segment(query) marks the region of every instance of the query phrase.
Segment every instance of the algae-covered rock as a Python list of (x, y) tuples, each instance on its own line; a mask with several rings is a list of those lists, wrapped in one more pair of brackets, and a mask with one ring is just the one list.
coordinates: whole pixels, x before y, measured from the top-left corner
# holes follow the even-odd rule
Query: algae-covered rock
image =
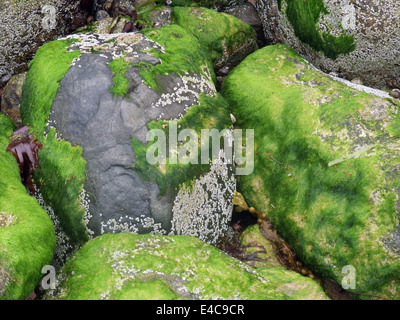
[(253, 258), (249, 258), (248, 264), (256, 268), (270, 267), (281, 268), (285, 269), (284, 265), (281, 262), (277, 254), (278, 247), (276, 243), (265, 238), (261, 233), (257, 224), (255, 224), (246, 228), (241, 236), (240, 241), (240, 245), (244, 248), (243, 250), (246, 255)]
[(18, 128), (21, 124), (21, 119), (19, 108), (20, 110), (20, 104), (22, 96), (22, 90), (23, 84), (26, 78), (26, 72), (15, 75), (9, 80), (4, 88), (3, 93), (1, 97), (0, 112), (5, 115), (9, 117)]
[[(275, 45), (261, 49), (249, 56), (228, 76), (223, 88), (224, 94), (233, 107), (233, 112), (239, 127), (255, 130), (255, 166), (253, 174), (240, 177), (238, 186), (249, 204), (266, 214), (282, 237), (289, 242), (302, 261), (321, 277), (331, 278), (347, 287), (350, 276), (356, 281), (356, 286), (348, 289), (351, 291), (390, 298), (400, 298), (399, 225), (400, 201), (399, 148), (400, 119), (398, 113), (399, 106), (394, 100), (381, 98), (353, 89), (334, 80), (315, 69), (291, 49), (283, 45)], [(348, 270), (355, 270), (356, 279)]]
[(256, 6), (263, 21), (266, 39), (275, 42), (282, 42), (293, 48), (316, 66), (324, 71), (337, 73), (341, 76), (349, 79), (360, 78), (366, 85), (382, 88), (400, 87), (399, 73), (400, 69), (398, 62), (400, 58), (400, 42), (398, 38), (400, 1), (394, 0), (373, 0), (369, 1), (361, 0), (319, 0), (309, 1), (287, 0), (256, 0)]
[(0, 3), (0, 34), (2, 35), (0, 39), (0, 85), (5, 82), (14, 74), (23, 71), (27, 68), (28, 62), (32, 58), (38, 47), (47, 41), (53, 40), (58, 36), (63, 35), (85, 24), (87, 15), (80, 7), (80, 1), (52, 0), (29, 0), (25, 1), (13, 0), (2, 0)]
[(235, 1), (221, 0), (172, 0), (171, 6), (188, 7), (202, 7), (214, 9), (222, 9), (228, 6), (229, 6), (230, 2), (234, 2)]
[(55, 240), (53, 225), (47, 213), (39, 206), (34, 197), (30, 196), (21, 182), (20, 172), (17, 162), (11, 152), (5, 151), (10, 141), (9, 136), (13, 131), (14, 127), (10, 119), (0, 114), (0, 299), (25, 299), (39, 282), (43, 275), (41, 271), (43, 266), (50, 264), (52, 259)]
[[(233, 68), (249, 54), (257, 49), (257, 36), (253, 27), (230, 14), (218, 12), (211, 9), (200, 7), (179, 7), (151, 6), (146, 7), (139, 11), (137, 20), (144, 27), (151, 27), (155, 26), (159, 27), (170, 24), (177, 24), (195, 36), (199, 41), (201, 45), (208, 53), (211, 59), (214, 69), (218, 70), (224, 67)], [(99, 33), (121, 33), (125, 25), (132, 18), (125, 16), (121, 16), (118, 20), (115, 18), (110, 18), (95, 22), (91, 25), (83, 28), (78, 32)]]
[(170, 145), (184, 146), (180, 133), (185, 129), (194, 129), (199, 139), (201, 129), (216, 129), (221, 132), (232, 124), (227, 103), (216, 91), (213, 81), (214, 75), (209, 57), (195, 37), (177, 25), (171, 25), (158, 29), (146, 29), (142, 33), (114, 34), (78, 34), (46, 44), (40, 48), (30, 67), (23, 91), (21, 113), (24, 123), (28, 124), (44, 146), (39, 155), (40, 168), (37, 175), (44, 201), (54, 209), (64, 230), (74, 242), (83, 243), (93, 236), (109, 232), (160, 233), (190, 234), (214, 244), (227, 230), (233, 206), (231, 199), (236, 184), (232, 168), (223, 158), (211, 164), (200, 160), (200, 143), (197, 163), (184, 163), (181, 158), (173, 160), (175, 154), (172, 146), (166, 157), (153, 164), (148, 161), (148, 151), (157, 140), (149, 132), (162, 133)]
[(179, 25), (187, 30), (197, 37), (202, 45), (208, 52), (212, 61), (215, 71), (224, 67), (232, 69), (249, 54), (257, 49), (257, 37), (254, 28), (233, 16), (225, 13), (220, 13), (210, 9), (199, 8), (174, 7), (172, 10), (173, 22)]
[(91, 240), (75, 253), (65, 265), (58, 277), (56, 289), (46, 295), (45, 299), (71, 299), (75, 300), (102, 299), (150, 299), (154, 300), (159, 299), (169, 300), (184, 299), (327, 299), (322, 289), (313, 281), (293, 272), (272, 268), (258, 272), (240, 261), (228, 256), (216, 248), (193, 237), (185, 236), (167, 236), (137, 235), (125, 233), (103, 235)]

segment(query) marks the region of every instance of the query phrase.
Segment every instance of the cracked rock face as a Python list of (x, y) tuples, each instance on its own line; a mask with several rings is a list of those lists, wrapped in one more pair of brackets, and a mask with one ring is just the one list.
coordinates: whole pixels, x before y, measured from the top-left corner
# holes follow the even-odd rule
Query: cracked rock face
[[(86, 13), (81, 11), (80, 6), (80, 1), (54, 0), (20, 1), (14, 0), (4, 0), (0, 2), (0, 34), (2, 35), (0, 39), (0, 85), (8, 80), (13, 75), (26, 69), (29, 61), (33, 56), (39, 46), (48, 41), (53, 40), (59, 36), (64, 35), (80, 27), (86, 23)], [(54, 10), (54, 14), (49, 10), (50, 5)], [(43, 26), (47, 21), (49, 27)]]
[[(333, 72), (344, 78), (351, 80), (359, 78), (367, 85), (383, 89), (400, 87), (400, 66), (398, 62), (400, 58), (400, 42), (398, 37), (400, 4), (397, 0), (319, 0), (312, 3), (306, 2), (302, 3), (289, 0), (256, 0), (256, 7), (263, 21), (265, 37), (273, 43), (282, 42), (294, 49), (317, 67), (327, 72)], [(341, 43), (344, 37), (350, 37), (347, 41), (352, 38), (355, 46), (354, 50)], [(324, 46), (323, 42), (327, 43), (326, 48), (330, 47), (335, 53), (328, 54), (320, 49)], [(311, 23), (312, 17), (306, 14), (312, 11), (316, 14), (315, 21)], [(325, 8), (319, 12), (317, 8), (320, 4)]]
[[(193, 190), (168, 189), (162, 193), (157, 182), (140, 176), (132, 166), (138, 159), (131, 142), (132, 137), (144, 145), (147, 144), (148, 122), (179, 119), (193, 106), (200, 104), (199, 95), (204, 94), (213, 98), (217, 93), (205, 66), (205, 74), (189, 74), (183, 75), (169, 74), (157, 77), (161, 88), (160, 92), (151, 88), (142, 80), (139, 70), (134, 64), (145, 63), (155, 66), (161, 63), (160, 59), (148, 53), (150, 48), (161, 53), (165, 48), (142, 35), (143, 34), (91, 35), (68, 36), (80, 40), (69, 47), (68, 51), (80, 50), (81, 54), (74, 62), (62, 80), (52, 105), (49, 121), (50, 126), (56, 128), (58, 136), (74, 145), (80, 145), (83, 150), (83, 157), (86, 161), (86, 177), (84, 187), (89, 203), (86, 214), (88, 231), (93, 235), (118, 232), (172, 234), (191, 234), (211, 243), (215, 243), (228, 227), (232, 211), (231, 196), (236, 187), (232, 171), (225, 162), (220, 162), (211, 166), (210, 172), (194, 181)], [(127, 94), (123, 96), (115, 95), (109, 91), (113, 84), (113, 74), (108, 63), (123, 56), (131, 64), (124, 75), (129, 82)], [(100, 51), (93, 54), (93, 48)]]

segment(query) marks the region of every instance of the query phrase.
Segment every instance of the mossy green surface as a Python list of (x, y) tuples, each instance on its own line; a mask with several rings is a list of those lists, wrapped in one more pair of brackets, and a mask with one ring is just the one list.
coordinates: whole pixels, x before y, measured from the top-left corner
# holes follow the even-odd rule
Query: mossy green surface
[(122, 58), (115, 59), (111, 61), (110, 61), (109, 65), (114, 75), (113, 80), (113, 85), (114, 86), (110, 87), (110, 92), (115, 95), (119, 96), (123, 96), (127, 95), (128, 90), (129, 82), (125, 75), (128, 69), (130, 64), (121, 57)]
[[(136, 139), (132, 138), (131, 143), (137, 161), (133, 165), (133, 167), (143, 179), (157, 182), (161, 194), (165, 194), (166, 190), (175, 190), (182, 184), (202, 175), (209, 171), (210, 164), (201, 164), (201, 130), (207, 128), (217, 129), (219, 132), (231, 126), (231, 122), (229, 114), (229, 107), (225, 99), (219, 93), (215, 98), (201, 93), (199, 100), (200, 104), (191, 107), (181, 120), (176, 121), (177, 133), (185, 129), (190, 129), (195, 131), (199, 139), (198, 150), (198, 164), (183, 164), (179, 162), (176, 164), (171, 164), (167, 153), (166, 165), (152, 165), (147, 161), (146, 156), (149, 149), (157, 140), (151, 141), (144, 145)], [(161, 121), (153, 121), (148, 124), (148, 130), (156, 129), (163, 130), (165, 137), (169, 137), (169, 122)], [(211, 156), (212, 143), (210, 143), (209, 154)], [(169, 150), (169, 144), (167, 140), (167, 146), (166, 150)], [(180, 143), (178, 146), (179, 149), (183, 143)]]
[(52, 207), (59, 218), (62, 227), (75, 243), (83, 243), (88, 239), (82, 219), (84, 211), (80, 204), (79, 196), (83, 189), (86, 162), (81, 156), (82, 150), (79, 146), (75, 146), (57, 137), (54, 127), (46, 130), (53, 101), (57, 93), (60, 82), (69, 69), (74, 59), (80, 57), (80, 51), (67, 52), (67, 47), (77, 39), (51, 41), (40, 47), (29, 66), (29, 71), (23, 89), (21, 105), (21, 115), (23, 123), (29, 126), (30, 130), (43, 145), (43, 149), (39, 151), (39, 169), (35, 175), (35, 180), (40, 186), (41, 192), (46, 203)]
[(27, 77), (23, 87), (23, 91), (20, 110), (23, 122), (30, 127), (34, 134), (40, 139), (42, 139), (48, 121), (52, 103), (55, 97), (61, 80), (69, 69), (74, 58), (80, 57), (80, 51), (67, 52), (67, 47), (73, 43), (76, 39), (69, 40), (58, 40), (49, 42), (40, 47), (37, 52), (34, 59), (30, 62)]
[(207, 51), (213, 64), (223, 59), (228, 59), (233, 52), (240, 50), (240, 47), (255, 45), (257, 40), (255, 30), (249, 25), (231, 15), (204, 8), (172, 7), (172, 14), (173, 18), (172, 22), (179, 25), (187, 30), (198, 38), (201, 44)]
[(141, 77), (148, 86), (156, 90), (162, 90), (156, 77), (171, 74), (175, 74), (183, 76), (188, 73), (203, 75), (207, 78), (211, 77), (215, 81), (215, 75), (207, 51), (201, 45), (196, 37), (178, 25), (166, 25), (159, 29), (144, 29), (142, 32), (144, 36), (160, 44), (165, 48), (164, 52), (153, 50), (150, 53), (161, 60), (162, 64), (153, 65), (146, 63), (141, 63), (138, 65)]
[(328, 298), (323, 290), (313, 279), (303, 276), (299, 273), (281, 268), (265, 267), (257, 268), (257, 272), (261, 274), (268, 279), (272, 286), (276, 286), (277, 290), (283, 292), (289, 296), (291, 300), (327, 300)]
[[(295, 35), (303, 42), (306, 43), (316, 50), (324, 53), (325, 56), (332, 59), (336, 59), (341, 54), (351, 53), (355, 48), (354, 37), (343, 32), (338, 37), (334, 36), (328, 32), (321, 32), (318, 28), (318, 24), (321, 14), (329, 14), (326, 8), (323, 0), (301, 1), (303, 0), (284, 0), (287, 6), (285, 13), (294, 30)], [(278, 6), (281, 11), (282, 8), (282, 1), (278, 1)]]
[(196, 7), (215, 8), (221, 8), (227, 5), (229, 1), (225, 0), (172, 0), (172, 6), (191, 7)]
[[(55, 296), (47, 295), (47, 299), (82, 300), (93, 299), (161, 299), (165, 300), (186, 299), (231, 299), (235, 298), (248, 299), (285, 299), (300, 298), (304, 293), (312, 299), (327, 299), (321, 288), (305, 279), (297, 278), (299, 282), (294, 294), (287, 291), (284, 285), (286, 281), (283, 276), (274, 275), (274, 282), (270, 283), (269, 276), (265, 276), (239, 261), (228, 256), (216, 248), (201, 241), (194, 237), (184, 236), (169, 236), (137, 235), (126, 233), (106, 234), (91, 240), (87, 243), (67, 261), (60, 274), (60, 282), (55, 292)], [(283, 270), (291, 276), (290, 281), (299, 276)], [(306, 280), (308, 288), (301, 287)], [(313, 295), (309, 295), (309, 291), (314, 291)], [(276, 273), (282, 272), (278, 269)]]
[(42, 267), (51, 263), (55, 242), (55, 236), (52, 222), (47, 214), (39, 205), (34, 197), (30, 196), (21, 182), (20, 172), (17, 162), (12, 153), (5, 151), (10, 141), (9, 137), (15, 128), (10, 120), (4, 116), (0, 115), (0, 239), (0, 299), (10, 300), (15, 299), (25, 299), (36, 286), (43, 275), (41, 271)]
[[(342, 274), (342, 268), (348, 264), (356, 268), (356, 292), (396, 299), (400, 297), (400, 263), (395, 240), (389, 240), (398, 223), (396, 201), (400, 184), (400, 176), (397, 169), (399, 158), (395, 151), (400, 140), (393, 138), (400, 133), (398, 110), (399, 105), (350, 88), (329, 78), (313, 68), (291, 49), (282, 44), (264, 48), (247, 57), (228, 77), (223, 86), (223, 93), (232, 107), (239, 127), (255, 130), (255, 166), (253, 174), (239, 177), (239, 190), (244, 196), (248, 204), (267, 214), (280, 235), (289, 242), (301, 260), (319, 276), (334, 279), (340, 284), (346, 274)], [(328, 166), (337, 159), (336, 164)]]
[(281, 268), (285, 269), (285, 267), (281, 264), (277, 255), (277, 245), (271, 241), (267, 240), (261, 233), (259, 229), (259, 225), (255, 224), (246, 228), (243, 232), (240, 238), (240, 245), (244, 248), (243, 250), (246, 255), (251, 255), (256, 253), (256, 259), (252, 259), (251, 264), (249, 261), (248, 264), (256, 268), (271, 267), (277, 268)]
[(40, 167), (36, 173), (37, 181), (41, 187), (41, 192), (43, 197), (56, 213), (59, 219), (62, 228), (75, 243), (84, 243), (89, 239), (86, 228), (83, 222), (85, 211), (84, 207), (82, 207), (80, 194), (82, 191), (85, 178), (86, 161), (82, 158), (82, 148), (78, 146), (73, 147), (69, 142), (57, 138), (55, 129), (50, 128), (48, 135), (46, 137), (43, 149), (39, 151)]

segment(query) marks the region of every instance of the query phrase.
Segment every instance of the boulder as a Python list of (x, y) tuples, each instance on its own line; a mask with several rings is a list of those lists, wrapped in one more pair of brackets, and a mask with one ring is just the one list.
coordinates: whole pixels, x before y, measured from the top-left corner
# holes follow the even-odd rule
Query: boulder
[(39, 155), (40, 168), (37, 177), (44, 201), (54, 209), (64, 230), (73, 241), (83, 244), (91, 237), (111, 232), (191, 234), (210, 243), (216, 243), (227, 230), (233, 207), (231, 200), (236, 184), (232, 165), (221, 158), (213, 162), (195, 164), (173, 163), (173, 151), (164, 163), (150, 164), (146, 156), (155, 143), (148, 134), (152, 128), (169, 138), (175, 131), (193, 128), (200, 138), (200, 129), (227, 129), (232, 124), (227, 103), (216, 91), (212, 80), (214, 76), (210, 59), (195, 37), (177, 25), (171, 25), (158, 29), (145, 29), (143, 33), (111, 34), (79, 34), (48, 43), (41, 47), (31, 65), (23, 90), (21, 113), (23, 121), (31, 128), (43, 145)]
[(34, 288), (38, 285), (40, 280), (44, 275), (41, 271), (44, 266), (49, 265), (52, 259), (55, 242), (54, 228), (48, 215), (39, 205), (34, 197), (30, 196), (21, 181), (19, 168), (16, 160), (11, 152), (6, 152), (14, 126), (10, 119), (0, 114), (0, 240), (0, 299), (4, 300), (25, 299)]
[[(203, 7), (212, 9), (217, 10), (221, 10), (229, 6), (231, 1), (225, 0), (170, 0), (170, 2), (172, 6), (186, 7)], [(235, 2), (237, 1), (233, 1), (231, 2)]]
[(223, 68), (233, 69), (237, 65), (249, 54), (258, 49), (256, 32), (250, 25), (229, 14), (217, 12), (211, 9), (201, 8), (174, 7), (172, 10), (173, 22), (184, 28), (198, 38), (201, 44), (208, 52), (213, 64), (214, 69), (217, 71)]
[[(232, 69), (237, 65), (249, 54), (258, 49), (256, 32), (252, 26), (230, 14), (225, 13), (201, 7), (181, 7), (151, 6), (144, 8), (138, 12), (138, 20), (144, 28), (160, 27), (171, 24), (177, 24), (195, 36), (199, 41), (202, 46), (208, 53), (216, 71), (225, 68)], [(81, 28), (78, 32), (87, 33), (123, 33), (125, 24), (132, 19), (125, 15), (118, 18), (110, 18), (95, 22), (91, 25)]]
[(328, 299), (320, 286), (310, 279), (288, 270), (269, 268), (255, 270), (240, 261), (228, 256), (216, 248), (190, 236), (161, 236), (121, 233), (103, 235), (91, 240), (70, 258), (59, 274), (55, 290), (48, 291), (44, 298), (48, 300), (90, 300), (94, 299), (139, 300), (175, 300), (179, 299), (202, 300), (221, 299), (288, 300), (292, 299), (323, 300)]
[(327, 0), (307, 1), (285, 0), (256, 0), (256, 6), (264, 25), (265, 38), (273, 43), (282, 42), (293, 48), (305, 58), (319, 68), (327, 72), (333, 72), (349, 80), (359, 78), (367, 85), (383, 89), (400, 87), (400, 67), (398, 63), (400, 56), (400, 44), (398, 40), (399, 21), (398, 16), (400, 4), (397, 0), (374, 0), (370, 1), (358, 0)]
[(223, 86), (224, 95), (233, 107), (233, 113), (240, 128), (255, 129), (254, 160), (253, 174), (241, 176), (238, 182), (238, 187), (249, 205), (266, 214), (280, 235), (289, 242), (299, 258), (320, 278), (333, 279), (351, 292), (357, 293), (354, 297), (396, 299), (400, 298), (399, 221), (400, 210), (399, 139), (400, 129), (399, 104), (386, 93), (380, 93), (384, 98), (354, 89), (322, 73), (304, 60), (289, 47), (281, 44), (263, 48), (250, 55), (230, 73)]
[(80, 1), (56, 0), (41, 0), (33, 1), (5, 0), (0, 2), (0, 33), (2, 36), (0, 40), (0, 86), (9, 80), (12, 75), (24, 71), (27, 67), (29, 62), (33, 57), (37, 49), (45, 42), (56, 39), (59, 35), (64, 35), (86, 24), (87, 13), (80, 9)]
[(245, 2), (242, 4), (238, 4), (235, 6), (227, 8), (224, 12), (234, 16), (240, 20), (248, 24), (253, 27), (256, 32), (257, 36), (257, 42), (259, 47), (262, 47), (266, 45), (265, 35), (263, 29), (263, 24), (253, 3), (249, 2)]
[(24, 82), (26, 78), (26, 72), (12, 76), (10, 80), (9, 80), (4, 88), (3, 93), (1, 97), (0, 112), (5, 115), (9, 117), (18, 128), (21, 125), (20, 106), (22, 95), (22, 89)]

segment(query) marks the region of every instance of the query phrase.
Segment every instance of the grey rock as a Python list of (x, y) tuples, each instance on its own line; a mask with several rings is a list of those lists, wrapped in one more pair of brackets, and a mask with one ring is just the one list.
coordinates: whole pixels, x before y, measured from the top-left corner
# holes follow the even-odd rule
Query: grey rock
[(160, 9), (156, 9), (152, 11), (151, 12), (151, 16), (153, 24), (156, 27), (162, 27), (162, 26), (171, 24), (172, 20), (172, 12), (171, 8), (167, 7), (161, 7)]
[(400, 97), (400, 90), (396, 89), (392, 89), (394, 90), (391, 90), (390, 95), (395, 98), (399, 99)]
[(100, 10), (96, 12), (96, 21), (104, 20), (105, 19), (110, 18), (110, 15), (106, 12), (108, 11), (102, 10)]
[[(154, 65), (160, 63), (159, 59), (147, 53), (149, 47), (159, 51), (163, 48), (140, 34), (130, 33), (116, 39), (132, 37), (129, 46), (119, 46), (118, 41), (106, 42), (113, 35), (79, 35), (83, 42), (70, 45), (69, 50), (80, 49), (83, 54), (71, 67), (62, 80), (52, 106), (49, 123), (56, 128), (61, 138), (83, 147), (83, 157), (87, 161), (85, 187), (89, 201), (90, 199), (88, 229), (95, 236), (105, 233), (120, 232), (167, 234), (171, 233), (196, 235), (201, 239), (214, 244), (226, 229), (233, 209), (230, 196), (236, 187), (231, 171), (227, 171), (225, 164), (219, 165), (225, 168), (225, 173), (221, 175), (221, 169), (211, 168), (210, 174), (199, 178), (192, 190), (204, 187), (209, 193), (209, 198), (202, 198), (185, 189), (177, 194), (177, 190), (168, 190), (162, 196), (156, 182), (144, 181), (132, 167), (136, 159), (130, 141), (132, 137), (146, 144), (147, 125), (151, 120), (170, 119), (179, 119), (188, 107), (199, 104), (198, 95), (202, 93), (215, 96), (215, 88), (210, 80), (194, 74), (183, 77), (171, 74), (159, 78), (161, 93), (149, 88), (142, 80), (137, 67), (130, 67), (126, 73), (129, 83), (128, 96), (113, 96), (109, 88), (113, 86), (113, 75), (108, 63), (125, 52), (127, 58), (134, 63), (145, 62)], [(110, 49), (104, 48), (100, 54), (91, 54), (87, 43), (94, 45), (108, 45)], [(213, 186), (220, 184), (222, 190), (213, 190)], [(188, 214), (182, 219), (182, 213)], [(166, 102), (169, 107), (162, 107)], [(225, 182), (222, 177), (229, 177)], [(196, 212), (197, 208), (205, 211)], [(212, 209), (214, 201), (216, 206)]]
[(277, 43), (282, 42), (291, 47), (318, 68), (328, 73), (335, 72), (341, 77), (351, 80), (358, 77), (365, 85), (385, 90), (393, 88), (400, 88), (400, 41), (398, 36), (400, 28), (398, 14), (400, 7), (400, 2), (396, 0), (324, 0), (324, 4), (328, 13), (321, 13), (316, 28), (320, 35), (328, 34), (336, 38), (342, 35), (352, 36), (356, 47), (354, 51), (344, 54), (339, 54), (335, 59), (327, 57), (322, 51), (318, 51), (311, 47), (309, 43), (302, 42), (296, 35), (293, 27), (286, 14), (288, 0), (279, 1), (281, 7), (278, 9), (278, 0), (256, 0), (256, 7), (263, 24), (265, 36), (269, 43)]
[[(12, 75), (24, 71), (27, 67), (38, 47), (47, 41), (53, 40), (74, 30), (86, 23), (87, 13), (82, 11), (79, 5), (79, 1), (57, 0), (44, 0), (30, 1), (8, 0), (1, 0), (0, 5), (0, 86), (6, 82)], [(49, 28), (43, 28), (43, 22), (47, 19), (54, 20), (48, 13), (42, 11), (45, 5), (52, 6), (55, 10), (54, 19), (55, 24)]]
[(255, 30), (257, 34), (258, 42), (258, 46), (261, 47), (265, 45), (266, 41), (263, 30), (263, 24), (260, 18), (254, 5), (250, 2), (244, 2), (228, 8), (223, 12), (225, 12), (232, 15), (246, 23), (252, 26)]

